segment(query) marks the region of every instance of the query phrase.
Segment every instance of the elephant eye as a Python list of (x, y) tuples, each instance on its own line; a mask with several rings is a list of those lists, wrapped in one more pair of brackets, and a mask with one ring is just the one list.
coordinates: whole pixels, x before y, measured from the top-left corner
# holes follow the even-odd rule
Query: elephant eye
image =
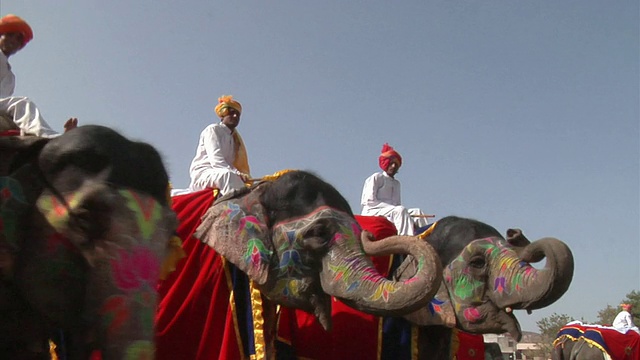
[(485, 267), (486, 266), (486, 262), (484, 257), (480, 256), (475, 256), (477, 257), (473, 257), (469, 262), (469, 266), (476, 269), (481, 269)]

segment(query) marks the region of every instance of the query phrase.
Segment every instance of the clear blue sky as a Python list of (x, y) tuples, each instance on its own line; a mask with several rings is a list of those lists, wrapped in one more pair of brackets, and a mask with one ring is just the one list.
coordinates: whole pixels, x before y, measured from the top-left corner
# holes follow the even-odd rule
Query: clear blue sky
[(403, 185), (403, 204), (442, 216), (453, 215), (473, 217), (493, 225), (504, 233), (509, 227), (520, 227), (530, 239), (554, 235), (572, 247), (576, 262), (575, 275), (569, 291), (560, 301), (531, 315), (517, 314), (524, 330), (537, 330), (536, 321), (555, 312), (595, 322), (598, 309), (617, 304), (630, 290), (640, 290), (639, 4), (636, 0), (502, 1), (150, 1), (0, 1), (0, 14), (15, 13), (31, 23), (35, 40), (9, 60), (17, 77), (16, 94), (33, 97), (52, 126), (60, 131), (65, 118), (76, 116), (82, 123), (112, 126), (131, 137), (152, 143), (162, 152), (175, 187), (188, 186), (188, 169), (201, 129), (216, 119), (213, 110), (219, 95), (232, 93), (244, 106), (239, 129), (247, 144), (254, 177), (289, 168), (314, 171), (339, 189), (357, 213), (363, 180), (376, 170), (380, 146), (387, 141), (403, 155), (404, 162), (398, 177)]

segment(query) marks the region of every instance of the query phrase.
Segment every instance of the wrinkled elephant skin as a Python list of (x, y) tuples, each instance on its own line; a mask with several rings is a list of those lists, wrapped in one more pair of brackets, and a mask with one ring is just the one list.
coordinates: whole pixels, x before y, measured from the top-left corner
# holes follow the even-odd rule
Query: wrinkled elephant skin
[(331, 295), (339, 298), (354, 308), (377, 315), (396, 315), (408, 313), (426, 305), (433, 296), (441, 280), (441, 268), (431, 247), (421, 241), (402, 239), (387, 239), (378, 244), (413, 254), (420, 262), (419, 270), (410, 278), (402, 281), (385, 280), (375, 269), (369, 257), (364, 254), (360, 238), (366, 235), (356, 221), (346, 200), (330, 185), (308, 172), (294, 171), (285, 174), (275, 180), (256, 185), (251, 191), (217, 201), (203, 218), (196, 236), (246, 273), (255, 282), (258, 289), (272, 301), (285, 306), (298, 308), (314, 313), (325, 328), (330, 328)]
[[(434, 314), (433, 310), (421, 309), (406, 318), (420, 325), (435, 325), (456, 326), (462, 330), (474, 333), (501, 333), (508, 332), (518, 341), (521, 337), (521, 330), (512, 310), (521, 309), (532, 310), (547, 306), (554, 302), (566, 292), (572, 279), (574, 266), (572, 253), (565, 244), (555, 238), (545, 238), (531, 243), (518, 231), (510, 231), (509, 240), (505, 240), (493, 227), (475, 220), (450, 216), (439, 220), (426, 239), (437, 251), (443, 265), (444, 281), (436, 297), (440, 310)], [(413, 272), (410, 257), (399, 269), (395, 276), (401, 279)], [(547, 263), (539, 270), (530, 264), (545, 258)], [(445, 321), (451, 316), (455, 316), (455, 322)]]

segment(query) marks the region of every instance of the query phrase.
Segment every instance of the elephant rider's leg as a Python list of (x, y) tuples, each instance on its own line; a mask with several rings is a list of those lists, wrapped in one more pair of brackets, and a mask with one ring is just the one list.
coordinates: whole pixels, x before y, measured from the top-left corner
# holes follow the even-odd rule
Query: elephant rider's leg
[(414, 223), (412, 218), (407, 209), (403, 206), (399, 205), (400, 206), (393, 206), (385, 208), (383, 211), (378, 212), (378, 215), (385, 216), (392, 222), (393, 222), (398, 232), (398, 235), (405, 235), (412, 236), (415, 234)]
[(42, 117), (40, 111), (33, 101), (26, 97), (8, 97), (6, 98), (0, 98), (0, 114), (8, 114), (12, 117), (14, 122), (21, 130), (23, 134), (40, 136), (45, 137), (50, 137), (57, 136), (58, 132), (54, 131), (46, 121)]
[(229, 169), (219, 169), (210, 169), (203, 171), (194, 179), (193, 179), (190, 187), (194, 190), (202, 190), (208, 188), (218, 188), (221, 194), (226, 194), (236, 190), (242, 189), (246, 187), (241, 177), (231, 170)]

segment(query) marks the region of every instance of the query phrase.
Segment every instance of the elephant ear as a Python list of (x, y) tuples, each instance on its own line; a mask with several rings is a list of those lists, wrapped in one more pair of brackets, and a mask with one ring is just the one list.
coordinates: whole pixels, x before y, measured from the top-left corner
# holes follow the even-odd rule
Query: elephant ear
[(204, 215), (201, 223), (195, 232), (194, 236), (211, 247), (217, 252), (244, 272), (257, 284), (262, 285), (266, 282), (272, 256), (274, 250), (266, 220), (265, 210), (259, 200), (260, 192), (259, 188), (239, 198), (224, 199), (215, 203)]

